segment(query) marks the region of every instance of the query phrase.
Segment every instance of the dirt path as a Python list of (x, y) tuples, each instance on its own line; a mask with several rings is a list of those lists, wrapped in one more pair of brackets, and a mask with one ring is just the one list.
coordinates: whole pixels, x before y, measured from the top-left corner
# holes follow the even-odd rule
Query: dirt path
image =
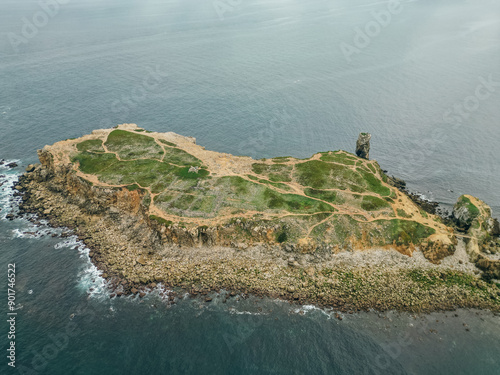
[[(252, 165), (257, 162), (269, 165), (283, 164), (292, 166), (291, 176), (294, 175), (296, 165), (314, 160), (319, 160), (324, 155), (318, 152), (308, 159), (299, 159), (291, 158), (285, 162), (269, 160), (258, 161), (248, 157), (235, 156), (206, 150), (195, 143), (194, 139), (170, 133), (149, 133), (137, 132), (137, 126), (133, 124), (119, 125), (118, 129), (151, 137), (163, 149), (163, 155), (160, 159), (148, 158), (164, 163), (168, 147), (173, 147), (164, 144), (160, 140), (171, 142), (178, 148), (201, 160), (213, 176), (238, 176), (247, 181), (264, 186), (281, 194), (294, 194), (326, 204), (334, 210), (327, 218), (307, 228), (308, 237), (317, 226), (331, 219), (333, 215), (347, 215), (357, 222), (372, 222), (378, 220), (387, 220), (396, 219), (414, 221), (434, 228), (442, 234), (448, 232), (443, 224), (435, 222), (430, 215), (426, 218), (422, 215), (419, 208), (407, 197), (383, 181), (377, 167), (375, 175), (382, 181), (382, 185), (396, 192), (396, 198), (392, 205), (394, 216), (373, 213), (350, 206), (336, 204), (317, 198), (306, 195), (304, 190), (311, 187), (301, 185), (294, 181), (288, 182), (279, 182), (290, 189), (290, 191), (271, 185), (273, 183), (263, 175), (258, 175), (253, 172)], [(257, 214), (262, 214), (268, 218), (282, 218), (288, 216), (313, 216), (319, 213), (303, 214), (297, 214), (286, 212), (276, 214), (254, 211), (218, 216), (214, 218), (207, 218), (180, 216), (167, 213), (158, 207), (155, 203), (155, 199), (160, 193), (153, 193), (150, 188), (134, 182), (142, 189), (148, 192), (151, 198), (151, 202), (149, 208), (150, 214), (175, 222), (183, 221), (199, 225), (204, 225), (224, 222), (234, 218), (250, 218)], [(90, 135), (76, 140), (70, 140), (59, 142), (50, 147), (52, 152), (57, 152), (57, 163), (70, 163), (70, 154), (76, 152), (76, 144), (82, 141), (92, 139), (98, 139), (102, 140), (104, 152), (113, 154), (120, 161), (130, 161), (139, 160), (143, 158), (129, 159), (122, 159), (117, 152), (110, 151), (105, 143), (109, 134), (115, 129), (97, 130)], [(118, 185), (101, 182), (95, 175), (88, 175), (79, 170), (78, 165), (74, 165), (77, 175), (91, 182), (97, 186), (116, 188), (121, 188), (131, 185), (127, 184)], [(349, 165), (333, 162), (328, 163), (339, 165), (355, 171), (359, 168), (370, 170), (368, 164), (374, 165), (376, 161), (362, 160), (362, 165)], [(366, 196), (376, 196), (384, 200), (379, 194), (367, 192), (357, 193), (349, 189), (344, 190), (331, 188), (321, 190)], [(399, 215), (398, 210), (404, 211), (409, 217)], [(269, 183), (257, 181), (248, 177), (249, 175)]]

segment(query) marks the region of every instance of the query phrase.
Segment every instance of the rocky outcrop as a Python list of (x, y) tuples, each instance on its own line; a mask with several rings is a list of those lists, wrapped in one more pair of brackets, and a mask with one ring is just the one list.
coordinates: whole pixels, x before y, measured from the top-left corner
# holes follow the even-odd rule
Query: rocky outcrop
[(458, 227), (465, 232), (465, 239), (467, 246), (467, 250), (472, 261), (476, 263), (476, 266), (484, 272), (483, 277), (488, 279), (495, 278), (500, 278), (500, 259), (499, 255), (500, 251), (499, 225), (497, 219), (492, 218), (492, 212), (490, 207), (482, 201), (469, 195), (464, 195), (459, 198), (457, 203), (454, 208), (453, 217)]
[(466, 230), (470, 227), (473, 221), (480, 213), (478, 207), (474, 205), (471, 201), (471, 197), (466, 195), (462, 195), (458, 200), (454, 207), (453, 212), (453, 217), (456, 222), (458, 226)]
[(371, 134), (367, 133), (360, 133), (356, 145), (356, 155), (359, 157), (369, 160), (370, 144)]

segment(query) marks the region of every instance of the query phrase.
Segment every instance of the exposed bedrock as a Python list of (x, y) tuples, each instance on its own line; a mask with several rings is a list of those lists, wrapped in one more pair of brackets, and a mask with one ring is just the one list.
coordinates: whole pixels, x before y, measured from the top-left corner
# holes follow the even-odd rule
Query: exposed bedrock
[(463, 231), (465, 231), (465, 238), (467, 245), (467, 250), (472, 260), (484, 273), (484, 277), (489, 279), (493, 278), (500, 279), (500, 230), (498, 220), (492, 217), (492, 212), (490, 207), (482, 201), (470, 195), (463, 195), (458, 200), (454, 207), (453, 216), (457, 226)]

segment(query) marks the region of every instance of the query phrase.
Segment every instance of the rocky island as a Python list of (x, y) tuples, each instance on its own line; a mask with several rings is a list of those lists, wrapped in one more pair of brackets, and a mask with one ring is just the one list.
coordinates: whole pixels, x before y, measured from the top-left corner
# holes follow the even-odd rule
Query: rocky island
[(153, 133), (129, 123), (111, 129), (95, 130), (89, 135), (56, 143), (39, 151), (40, 164), (30, 165), (15, 187), (22, 196), (21, 213), (34, 213), (49, 220), (52, 225), (70, 227), (91, 250), (90, 257), (114, 289), (113, 296), (140, 292), (160, 283), (170, 288), (180, 288), (195, 295), (224, 290), (234, 293), (262, 295), (349, 311), (368, 309), (422, 311), (474, 307), (500, 311), (500, 287), (499, 226), (485, 203), (471, 196), (461, 196), (451, 218), (443, 218), (406, 192), (400, 180), (387, 176), (375, 160), (369, 160), (369, 134), (361, 133), (356, 155), (343, 151), (320, 152), (307, 159), (280, 157), (259, 160), (210, 151), (196, 144), (195, 139), (172, 133)]

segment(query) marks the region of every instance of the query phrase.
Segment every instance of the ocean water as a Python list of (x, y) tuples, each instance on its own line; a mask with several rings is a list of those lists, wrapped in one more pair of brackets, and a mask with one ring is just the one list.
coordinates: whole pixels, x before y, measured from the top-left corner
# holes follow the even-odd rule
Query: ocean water
[[(23, 220), (5, 221), (5, 215), (16, 207), (9, 186), (26, 165), (36, 161), (36, 150), (48, 144), (128, 121), (154, 131), (172, 131), (193, 137), (209, 149), (260, 158), (284, 155), (306, 157), (318, 151), (342, 149), (353, 152), (358, 132), (372, 132), (372, 156), (389, 172), (408, 181), (410, 188), (449, 207), (462, 193), (470, 193), (488, 202), (498, 216), (500, 209), (500, 126), (500, 2), (488, 0), (467, 1), (457, 0), (378, 2), (366, 0), (322, 0), (296, 1), (270, 0), (213, 1), (187, 0), (77, 0), (63, 1), (1, 0), (0, 9), (0, 158), (17, 161), (21, 167), (10, 171), (0, 166), (0, 219), (0, 264), (5, 276), (0, 284), (0, 308), (7, 317), (7, 264), (16, 263), (16, 369), (8, 367), (6, 355), (0, 364), (0, 373), (41, 374), (500, 374), (500, 318), (487, 312), (463, 311), (417, 316), (393, 313), (346, 314), (340, 322), (331, 311), (254, 298), (226, 301), (219, 295), (210, 303), (188, 298), (171, 307), (154, 291), (144, 299), (111, 299), (103, 281), (87, 257), (88, 250), (73, 238), (60, 238), (61, 232)], [(0, 347), (8, 349), (8, 322), (1, 323)]]

